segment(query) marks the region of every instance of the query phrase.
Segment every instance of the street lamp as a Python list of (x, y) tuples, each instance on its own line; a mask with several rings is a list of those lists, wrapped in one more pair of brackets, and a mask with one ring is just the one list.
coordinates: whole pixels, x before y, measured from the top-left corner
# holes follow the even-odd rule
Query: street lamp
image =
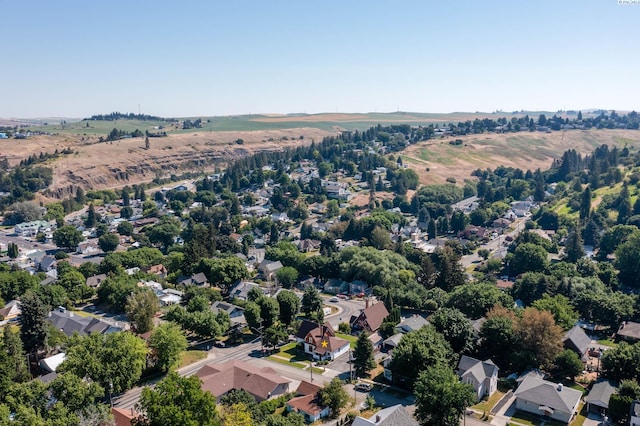
[(110, 380), (109, 385), (109, 399), (110, 407), (113, 408), (112, 396), (113, 388), (113, 384)]

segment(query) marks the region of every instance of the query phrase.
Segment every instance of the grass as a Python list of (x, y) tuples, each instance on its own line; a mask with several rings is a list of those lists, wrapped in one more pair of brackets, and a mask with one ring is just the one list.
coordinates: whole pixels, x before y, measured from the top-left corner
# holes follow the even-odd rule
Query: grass
[[(307, 370), (308, 372), (309, 366), (309, 362), (293, 361), (288, 360), (281, 358), (276, 354), (267, 357), (268, 360), (293, 367), (303, 370)], [(316, 367), (312, 367), (311, 370), (315, 373), (320, 375), (324, 373), (324, 369)]]
[(351, 349), (354, 349), (356, 345), (357, 339), (357, 337), (350, 335), (340, 333), (336, 333), (336, 337), (349, 341)]
[(587, 418), (587, 414), (586, 404), (582, 403), (579, 408), (578, 411), (579, 414), (576, 417), (572, 423), (571, 421), (571, 426), (582, 426)]
[(175, 368), (181, 368), (206, 358), (208, 352), (200, 350), (186, 350), (181, 352), (177, 367)]
[(472, 408), (479, 411), (488, 412), (493, 408), (504, 395), (505, 393), (500, 391), (496, 391), (487, 399), (482, 401), (479, 403), (471, 407)]
[(613, 347), (617, 347), (617, 343), (611, 340), (607, 339), (599, 339), (601, 340), (597, 340), (597, 343), (604, 346)]

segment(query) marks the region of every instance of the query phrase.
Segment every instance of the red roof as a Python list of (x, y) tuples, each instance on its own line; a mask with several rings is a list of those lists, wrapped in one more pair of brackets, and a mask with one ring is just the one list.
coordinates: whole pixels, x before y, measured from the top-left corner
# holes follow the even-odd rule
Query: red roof
[(116, 426), (132, 426), (131, 420), (137, 417), (132, 409), (125, 409), (113, 407), (111, 409), (114, 419)]
[(327, 407), (322, 405), (318, 397), (314, 394), (315, 395), (308, 395), (296, 397), (293, 398), (287, 402), (287, 405), (296, 411), (303, 412), (311, 415), (316, 416)]

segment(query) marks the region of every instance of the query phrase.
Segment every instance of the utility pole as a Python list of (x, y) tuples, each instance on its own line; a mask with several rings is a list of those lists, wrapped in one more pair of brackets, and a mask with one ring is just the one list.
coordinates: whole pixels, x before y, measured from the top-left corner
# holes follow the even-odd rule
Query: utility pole
[(313, 382), (313, 363), (311, 358), (310, 363), (310, 372), (311, 382)]

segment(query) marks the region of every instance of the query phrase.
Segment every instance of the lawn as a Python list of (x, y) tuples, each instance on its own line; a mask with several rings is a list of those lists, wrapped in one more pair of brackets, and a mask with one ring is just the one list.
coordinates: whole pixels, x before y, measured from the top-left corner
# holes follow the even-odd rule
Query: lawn
[(599, 339), (601, 340), (597, 340), (597, 343), (604, 346), (613, 347), (617, 347), (617, 343), (614, 342), (614, 341), (607, 339)]
[[(309, 362), (297, 361), (289, 361), (282, 358), (281, 359), (278, 354), (272, 355), (267, 358), (268, 360), (293, 367), (308, 371), (309, 367)], [(323, 374), (325, 370), (321, 368), (316, 367), (312, 367), (312, 372), (320, 375)]]
[(336, 337), (349, 341), (351, 349), (355, 349), (356, 344), (357, 340), (357, 337), (351, 335), (340, 333), (336, 333)]
[(490, 411), (504, 395), (505, 393), (500, 391), (496, 391), (487, 399), (482, 401), (475, 405), (471, 407), (476, 410), (486, 412), (490, 412)]
[(578, 410), (578, 414), (575, 419), (571, 424), (571, 426), (582, 426), (587, 417), (587, 413), (586, 404), (582, 403), (579, 408)]
[(186, 350), (181, 352), (180, 359), (176, 368), (181, 368), (206, 358), (208, 352), (199, 350)]

